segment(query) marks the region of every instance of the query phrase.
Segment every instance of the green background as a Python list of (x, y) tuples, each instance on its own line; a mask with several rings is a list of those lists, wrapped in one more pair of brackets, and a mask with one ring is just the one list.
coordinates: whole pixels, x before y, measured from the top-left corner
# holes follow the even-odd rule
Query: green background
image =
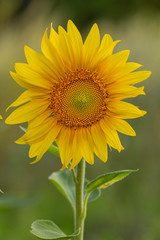
[[(128, 61), (134, 61), (142, 64), (144, 70), (149, 70), (153, 72), (151, 77), (139, 86), (145, 86), (146, 96), (140, 96), (130, 101), (149, 113), (142, 118), (129, 121), (136, 131), (137, 137), (132, 137), (120, 135), (124, 149), (120, 154), (115, 150), (109, 151), (109, 160), (105, 164), (96, 158), (93, 166), (87, 165), (87, 178), (91, 179), (102, 173), (123, 169), (139, 169), (139, 171), (132, 174), (124, 180), (103, 191), (101, 198), (89, 204), (85, 233), (85, 240), (160, 240), (160, 193), (159, 182), (160, 162), (159, 158), (160, 152), (160, 96), (159, 92), (160, 86), (159, 78), (160, 74), (160, 2), (156, 0), (109, 0), (84, 0), (59, 0), (55, 1), (49, 0), (0, 0), (0, 114), (6, 117), (5, 110), (24, 90), (14, 82), (9, 74), (10, 70), (14, 71), (14, 62), (26, 62), (23, 47), (27, 45), (40, 52), (40, 44), (45, 29), (50, 27), (51, 21), (56, 30), (58, 25), (66, 26), (68, 19), (72, 19), (81, 32), (84, 40), (93, 23), (97, 22), (102, 36), (106, 33), (110, 33), (114, 40), (122, 40), (115, 49), (115, 51), (126, 49), (132, 50)], [(60, 159), (46, 152), (41, 161), (34, 165), (29, 165), (28, 145), (17, 145), (13, 142), (23, 134), (18, 125), (13, 126), (5, 125), (2, 119), (0, 125), (0, 187), (4, 192), (0, 197), (0, 240), (32, 240), (37, 239), (29, 233), (31, 223), (37, 219), (49, 219), (54, 221), (62, 230), (68, 234), (72, 233), (73, 225), (72, 210), (68, 203), (52, 185), (47, 178), (53, 172), (59, 170), (61, 166)]]

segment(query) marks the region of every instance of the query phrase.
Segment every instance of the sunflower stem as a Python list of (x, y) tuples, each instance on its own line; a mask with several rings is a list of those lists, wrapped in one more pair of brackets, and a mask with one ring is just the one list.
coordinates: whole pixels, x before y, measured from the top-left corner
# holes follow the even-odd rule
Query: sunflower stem
[(83, 158), (79, 164), (78, 163), (77, 169), (77, 173), (76, 190), (76, 209), (75, 226), (75, 230), (80, 229), (80, 234), (74, 239), (77, 240), (83, 240), (84, 231), (84, 227), (85, 215), (83, 214), (84, 208), (83, 210), (84, 204), (84, 190), (85, 172), (85, 161)]

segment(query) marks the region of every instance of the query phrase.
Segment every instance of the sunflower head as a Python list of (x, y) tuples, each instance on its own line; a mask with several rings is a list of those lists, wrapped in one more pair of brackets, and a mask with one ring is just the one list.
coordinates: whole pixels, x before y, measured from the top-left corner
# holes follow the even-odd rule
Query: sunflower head
[(113, 50), (115, 46), (119, 41), (113, 41), (109, 34), (105, 34), (101, 42), (98, 26), (94, 24), (84, 42), (78, 30), (71, 20), (69, 19), (66, 32), (60, 25), (57, 32), (51, 27), (49, 38), (46, 29), (41, 44), (42, 54), (36, 52), (25, 45), (25, 55), (27, 60), (27, 64), (19, 63), (15, 65), (16, 73), (11, 72), (11, 75), (17, 83), (26, 89), (18, 99), (8, 107), (19, 107), (6, 119), (6, 123), (11, 124), (16, 124), (24, 122), (28, 122), (28, 127), (26, 133), (19, 139), (16, 142), (20, 144), (30, 144), (29, 157), (36, 157), (34, 162), (38, 162), (56, 138), (59, 149), (62, 163), (64, 169), (71, 161), (71, 168), (75, 167), (83, 157), (90, 164), (94, 164), (94, 152), (102, 161), (107, 162), (107, 145), (120, 151), (123, 149), (117, 131), (128, 135), (135, 136), (135, 131), (125, 120), (143, 116), (146, 112), (122, 100), (145, 94), (142, 87), (136, 87), (132, 85), (147, 79), (151, 73), (150, 71), (135, 71), (142, 65), (135, 63), (127, 62), (130, 51), (126, 50), (113, 54)]

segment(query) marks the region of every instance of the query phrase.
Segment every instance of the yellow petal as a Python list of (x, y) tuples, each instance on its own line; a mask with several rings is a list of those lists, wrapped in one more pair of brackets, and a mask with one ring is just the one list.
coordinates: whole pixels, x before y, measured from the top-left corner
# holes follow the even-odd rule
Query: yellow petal
[(77, 57), (78, 64), (80, 65), (81, 61), (82, 51), (83, 45), (83, 41), (80, 33), (74, 24), (71, 20), (69, 20), (67, 26), (67, 30), (69, 35), (72, 42), (72, 45), (74, 53)]
[(69, 170), (73, 169), (77, 164), (78, 166), (78, 164), (81, 160), (82, 159), (82, 155), (80, 151), (80, 146), (78, 132), (80, 131), (76, 130), (72, 133), (74, 133), (73, 136), (72, 151), (73, 157), (71, 165), (69, 169)]
[(110, 35), (109, 34), (105, 34), (103, 38), (100, 46), (98, 52), (99, 57), (101, 60), (101, 61), (108, 57), (109, 56), (113, 53), (113, 50), (117, 43), (121, 41), (119, 40), (118, 40), (114, 42), (113, 41)]
[(10, 74), (12, 77), (21, 87), (31, 89), (37, 91), (39, 87), (40, 88), (47, 89), (47, 90), (50, 89), (50, 85), (46, 84), (48, 83), (43, 80), (43, 83), (40, 79), (38, 80), (37, 78), (37, 82), (34, 78), (34, 80), (30, 78), (26, 78), (21, 76), (16, 73), (12, 72), (10, 72)]
[(69, 170), (71, 170), (76, 166), (77, 166), (80, 161), (81, 161), (82, 157), (80, 153), (78, 152), (75, 156), (75, 158), (74, 156), (70, 167)]
[[(131, 75), (130, 71), (131, 72), (142, 66), (143, 65), (137, 64), (139, 63), (126, 62), (124, 65), (124, 63), (117, 68), (115, 72), (115, 70), (111, 72), (110, 73), (108, 68), (106, 72), (105, 74), (105, 76), (103, 71), (104, 65), (102, 69), (103, 70), (101, 70), (103, 74), (104, 75), (103, 78), (106, 83), (109, 84), (118, 84), (116, 85), (123, 84), (130, 84), (125, 81), (130, 78), (130, 73)], [(104, 63), (107, 64), (107, 62)]]
[(113, 45), (113, 41), (112, 38), (109, 34), (105, 34), (102, 39), (101, 44), (99, 50), (100, 52), (106, 50), (112, 43)]
[(100, 41), (100, 35), (99, 30), (97, 24), (94, 24), (89, 33), (84, 43), (84, 58), (85, 64), (90, 64), (88, 63), (92, 60), (93, 56), (97, 53), (99, 47)]
[(3, 118), (0, 114), (0, 119), (4, 119)]
[(49, 39), (53, 46), (57, 49), (60, 47), (59, 42), (59, 36), (57, 32), (53, 29), (53, 24), (51, 24), (51, 27)]
[(56, 125), (53, 127), (52, 128), (46, 136), (41, 143), (40, 147), (39, 145), (39, 151), (38, 149), (36, 156), (37, 154), (37, 157), (35, 161), (31, 162), (31, 164), (38, 162), (40, 160), (44, 154), (49, 148), (54, 141), (55, 139), (59, 133), (62, 127), (60, 125)]
[(50, 42), (48, 37), (47, 32), (48, 29), (46, 29), (41, 42), (41, 49), (44, 55), (51, 61), (53, 61), (53, 59), (51, 47), (52, 46)]
[(78, 134), (79, 140), (78, 140), (80, 145), (80, 149), (81, 153), (84, 158), (89, 164), (93, 164), (94, 163), (94, 159), (93, 150), (94, 152), (93, 146), (94, 148), (93, 143), (93, 141), (90, 135), (89, 131), (87, 131), (87, 129), (80, 128), (82, 129), (78, 130), (79, 132)]
[(108, 117), (108, 122), (109, 120), (110, 124), (112, 127), (113, 128), (118, 131), (124, 134), (132, 136), (136, 136), (136, 132), (134, 130), (129, 124), (129, 123), (124, 120), (117, 118), (112, 117), (112, 118), (109, 119)]
[(114, 74), (118, 74), (116, 73), (121, 70), (124, 67), (129, 56), (130, 51), (128, 50), (123, 50), (125, 51), (121, 51), (110, 56), (106, 59), (107, 60), (103, 62), (102, 67), (102, 77), (106, 78), (108, 83), (113, 81), (112, 78)]
[(54, 81), (52, 76), (52, 78), (51, 78), (46, 75), (45, 75), (41, 73), (39, 73), (32, 69), (28, 64), (22, 63), (16, 63), (15, 65), (15, 69), (18, 74), (26, 79), (27, 79), (28, 82), (32, 85), (38, 86), (43, 88), (47, 88), (48, 89)]
[(44, 112), (37, 116), (35, 118), (28, 122), (28, 129), (33, 128), (37, 126), (40, 126), (45, 119), (50, 118), (52, 113), (50, 109), (46, 109)]
[(110, 85), (107, 90), (108, 90), (108, 94), (109, 93), (111, 98), (115, 98), (121, 100), (126, 98), (130, 98), (135, 97), (139, 95), (145, 95), (144, 88), (145, 87), (136, 88), (138, 87), (128, 86), (121, 85), (117, 83), (112, 86)]
[(125, 82), (125, 84), (135, 84), (145, 80), (150, 76), (152, 72), (150, 71), (136, 71), (138, 72), (133, 72), (126, 76), (120, 79), (120, 82)]
[(25, 134), (20, 138), (16, 141), (14, 141), (18, 144), (29, 144), (39, 141), (42, 137), (44, 138), (47, 133), (52, 130), (52, 126), (53, 128), (55, 124), (56, 126), (56, 122), (55, 119), (54, 119), (50, 117), (50, 118), (45, 119), (41, 124), (41, 125), (36, 126), (31, 128), (32, 127), (28, 127), (28, 128)]
[(126, 63), (123, 69), (122, 70), (123, 74), (126, 73), (124, 74), (129, 73), (141, 67), (142, 67), (142, 65), (137, 63), (131, 62), (126, 62)]
[(137, 118), (145, 115), (146, 113), (146, 111), (141, 110), (137, 107), (132, 104), (126, 102), (120, 101), (111, 101), (109, 105), (108, 103), (108, 109), (112, 112), (116, 114), (116, 117), (122, 118), (124, 119)]
[(37, 116), (39, 115), (47, 109), (48, 105), (46, 102), (42, 101), (32, 101), (20, 107), (11, 113), (7, 119), (5, 121), (6, 124), (16, 124), (29, 121), (33, 119)]
[[(105, 67), (107, 65), (105, 63), (105, 66), (103, 65), (103, 62), (106, 61), (107, 57), (108, 59), (108, 56), (112, 55), (113, 51), (114, 48), (119, 41), (114, 41), (116, 42), (111, 41), (113, 42), (108, 46), (108, 42), (106, 42), (106, 47), (104, 43), (103, 44), (105, 46), (101, 47), (102, 45), (102, 42), (101, 45), (97, 53), (91, 63), (92, 68), (97, 68), (98, 70), (100, 65), (100, 71), (104, 72), (102, 71), (104, 71), (104, 67), (107, 68)], [(101, 66), (102, 64), (102, 68), (101, 70)]]
[(25, 55), (28, 63), (32, 69), (33, 69), (42, 75), (42, 73), (44, 77), (52, 79), (56, 79), (57, 75), (52, 64), (46, 57), (30, 48), (27, 46), (24, 47), (25, 53)]
[(29, 92), (30, 91), (26, 91), (24, 92), (10, 105), (6, 110), (7, 112), (9, 108), (12, 107), (16, 107), (25, 103), (31, 100), (31, 96)]
[(66, 168), (67, 166), (70, 162), (72, 158), (72, 139), (73, 141), (72, 131), (68, 128), (63, 127), (58, 137), (57, 142), (59, 149), (60, 153), (61, 161), (64, 167)]
[(91, 133), (94, 141), (95, 147), (95, 152), (98, 157), (103, 161), (106, 162), (108, 158), (107, 149), (107, 145), (104, 133), (101, 128), (99, 124), (93, 124), (91, 128)]
[(130, 52), (130, 50), (124, 50), (119, 52), (118, 52), (114, 54), (110, 57), (111, 62), (115, 64), (116, 66), (125, 64), (129, 56)]
[(40, 142), (32, 143), (30, 146), (29, 153), (29, 157), (32, 158), (36, 156), (37, 156), (39, 150), (41, 146), (44, 139), (42, 141), (42, 138)]
[(7, 112), (8, 110), (8, 109), (12, 107), (16, 107), (21, 105), (29, 101), (34, 98), (37, 98), (43, 95), (44, 94), (46, 93), (44, 92), (45, 93), (41, 92), (38, 92), (38, 93), (31, 91), (27, 90), (21, 94), (6, 110)]
[(66, 67), (70, 68), (69, 69), (73, 68), (74, 65), (76, 69), (76, 60), (75, 56), (73, 52), (72, 45), (71, 45), (72, 43), (70, 37), (66, 32), (60, 25), (58, 29), (59, 33), (59, 40), (61, 48), (61, 52), (63, 53), (63, 59), (65, 63)]
[(56, 47), (52, 44), (47, 35), (47, 28), (42, 39), (41, 45), (41, 49), (43, 53), (46, 57), (47, 58), (52, 62), (52, 69), (54, 69), (54, 74), (56, 75), (56, 79), (55, 77), (54, 81), (58, 81), (59, 75), (60, 73), (61, 75), (64, 71), (64, 64), (62, 59)]
[(105, 134), (107, 143), (112, 147), (118, 150), (119, 152), (124, 149), (122, 145), (121, 144), (119, 137), (117, 133), (110, 125), (109, 121), (105, 118), (100, 120), (100, 125), (102, 129)]

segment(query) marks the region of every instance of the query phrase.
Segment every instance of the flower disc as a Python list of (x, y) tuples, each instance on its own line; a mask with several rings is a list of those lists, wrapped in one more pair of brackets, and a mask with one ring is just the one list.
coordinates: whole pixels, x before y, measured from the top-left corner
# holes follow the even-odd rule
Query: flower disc
[(73, 72), (69, 72), (63, 82), (56, 86), (55, 86), (53, 91), (51, 95), (51, 103), (50, 107), (52, 110), (56, 118), (58, 123), (64, 126), (72, 128), (87, 127), (91, 126), (102, 118), (106, 111), (107, 93), (105, 87), (100, 84), (97, 79), (95, 74), (92, 74), (88, 71), (84, 71), (83, 69), (79, 70)]

